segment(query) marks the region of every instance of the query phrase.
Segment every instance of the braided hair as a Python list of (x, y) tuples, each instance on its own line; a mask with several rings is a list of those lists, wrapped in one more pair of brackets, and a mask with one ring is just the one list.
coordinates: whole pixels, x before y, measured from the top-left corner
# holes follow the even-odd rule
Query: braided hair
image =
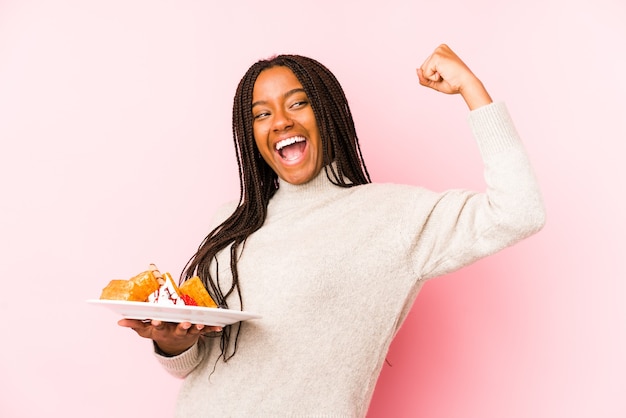
[[(360, 148), (352, 116), (343, 90), (336, 78), (325, 66), (313, 59), (297, 55), (279, 55), (268, 59), (258, 61), (250, 67), (238, 85), (233, 103), (232, 128), (240, 181), (240, 196), (238, 206), (230, 216), (207, 235), (185, 267), (181, 280), (186, 280), (197, 274), (220, 307), (228, 308), (227, 298), (235, 293), (243, 310), (237, 263), (238, 256), (247, 238), (262, 226), (265, 220), (269, 201), (279, 187), (278, 176), (263, 159), (256, 145), (253, 132), (252, 97), (255, 82), (261, 72), (272, 67), (281, 66), (289, 68), (301, 83), (310, 101), (323, 143), (323, 163), (326, 176), (333, 183), (341, 187), (351, 187), (371, 182)], [(221, 336), (221, 356), (226, 362), (235, 354), (242, 322), (224, 327)], [(227, 248), (230, 252), (230, 267), (232, 274), (232, 284), (222, 289), (216, 268), (214, 278), (209, 268), (214, 260), (217, 267), (217, 254)]]

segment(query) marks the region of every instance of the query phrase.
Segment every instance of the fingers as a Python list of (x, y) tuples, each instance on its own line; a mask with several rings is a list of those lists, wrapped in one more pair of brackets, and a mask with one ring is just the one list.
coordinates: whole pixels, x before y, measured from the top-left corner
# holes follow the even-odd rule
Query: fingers
[(165, 322), (156, 320), (152, 320), (149, 325), (152, 329), (151, 338), (156, 340), (174, 338), (183, 338), (189, 336), (194, 336), (199, 335), (205, 326), (201, 324), (197, 324), (195, 325), (190, 322), (172, 323)]
[(417, 70), (417, 74), (419, 81), (420, 84), (427, 87), (436, 88), (434, 87), (436, 83), (441, 82), (441, 77), (438, 72), (435, 72), (429, 76), (427, 76), (422, 68), (418, 68)]
[(118, 325), (123, 327), (130, 328), (138, 332), (142, 330), (144, 330), (151, 326), (151, 324), (141, 320), (127, 319), (122, 319), (118, 321)]
[(178, 337), (183, 337), (189, 335), (199, 335), (205, 326), (201, 324), (194, 325), (189, 322), (184, 322), (177, 325), (174, 331), (174, 335)]
[(429, 56), (417, 70), (418, 79), (421, 85), (440, 91), (444, 91), (444, 79), (440, 71), (440, 58), (436, 50), (434, 53)]
[(151, 338), (152, 332), (152, 324), (139, 320), (123, 319), (118, 321), (118, 325), (134, 330), (138, 335), (144, 338)]
[(203, 336), (210, 337), (215, 337), (220, 336), (223, 330), (223, 328), (219, 326), (206, 326), (201, 333)]
[(123, 318), (125, 319), (122, 319), (117, 322), (119, 326), (125, 327), (132, 328), (138, 324), (139, 324), (142, 322), (138, 320), (134, 320)]
[(205, 330), (205, 331), (214, 332), (220, 332), (224, 329), (220, 326), (207, 326)]
[(421, 73), (421, 77), (425, 83), (432, 82), (438, 82), (442, 80), (442, 78), (438, 70), (436, 57), (432, 54), (427, 58), (418, 70), (418, 77)]

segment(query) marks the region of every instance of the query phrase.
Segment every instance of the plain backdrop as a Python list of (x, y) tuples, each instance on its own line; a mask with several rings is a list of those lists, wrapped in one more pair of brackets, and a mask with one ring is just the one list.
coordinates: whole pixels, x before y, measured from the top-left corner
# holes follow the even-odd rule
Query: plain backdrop
[(426, 285), (388, 353), (368, 417), (626, 417), (626, 303), (624, 169), (626, 66), (626, 5), (622, 0), (424, 1), (185, 1), (0, 0), (0, 268), (3, 284), (0, 299), (0, 417), (171, 417), (180, 382), (162, 371), (151, 354), (151, 343), (116, 325), (116, 314), (88, 303), (112, 279), (131, 277), (153, 263), (177, 276), (206, 233), (209, 220), (219, 204), (238, 197), (239, 189), (231, 131), (231, 103), (238, 80), (254, 61), (278, 53), (297, 53), (317, 58), (335, 72), (349, 98), (366, 161), (374, 181), (417, 184), (437, 190), (452, 188), (483, 189), (482, 168), (467, 123), (467, 109), (460, 97), (437, 94), (418, 85), (415, 70), (439, 43), (448, 43), (484, 82), (494, 99), (506, 102), (533, 161), (545, 198), (549, 221), (540, 233), (489, 258)]

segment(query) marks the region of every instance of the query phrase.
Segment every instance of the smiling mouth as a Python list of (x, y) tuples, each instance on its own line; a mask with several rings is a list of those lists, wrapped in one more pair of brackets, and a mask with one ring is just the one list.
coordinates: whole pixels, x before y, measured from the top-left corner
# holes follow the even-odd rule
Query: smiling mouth
[(306, 138), (299, 136), (295, 136), (280, 141), (276, 144), (275, 148), (281, 158), (287, 161), (292, 161), (297, 159), (302, 156), (303, 153), (306, 146)]

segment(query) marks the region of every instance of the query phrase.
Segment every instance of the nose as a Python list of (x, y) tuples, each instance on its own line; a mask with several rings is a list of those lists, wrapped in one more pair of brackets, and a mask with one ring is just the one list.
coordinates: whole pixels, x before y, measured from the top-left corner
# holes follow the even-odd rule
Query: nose
[(288, 113), (282, 110), (277, 110), (274, 114), (273, 123), (272, 127), (274, 131), (283, 131), (288, 129), (293, 126), (293, 122)]

